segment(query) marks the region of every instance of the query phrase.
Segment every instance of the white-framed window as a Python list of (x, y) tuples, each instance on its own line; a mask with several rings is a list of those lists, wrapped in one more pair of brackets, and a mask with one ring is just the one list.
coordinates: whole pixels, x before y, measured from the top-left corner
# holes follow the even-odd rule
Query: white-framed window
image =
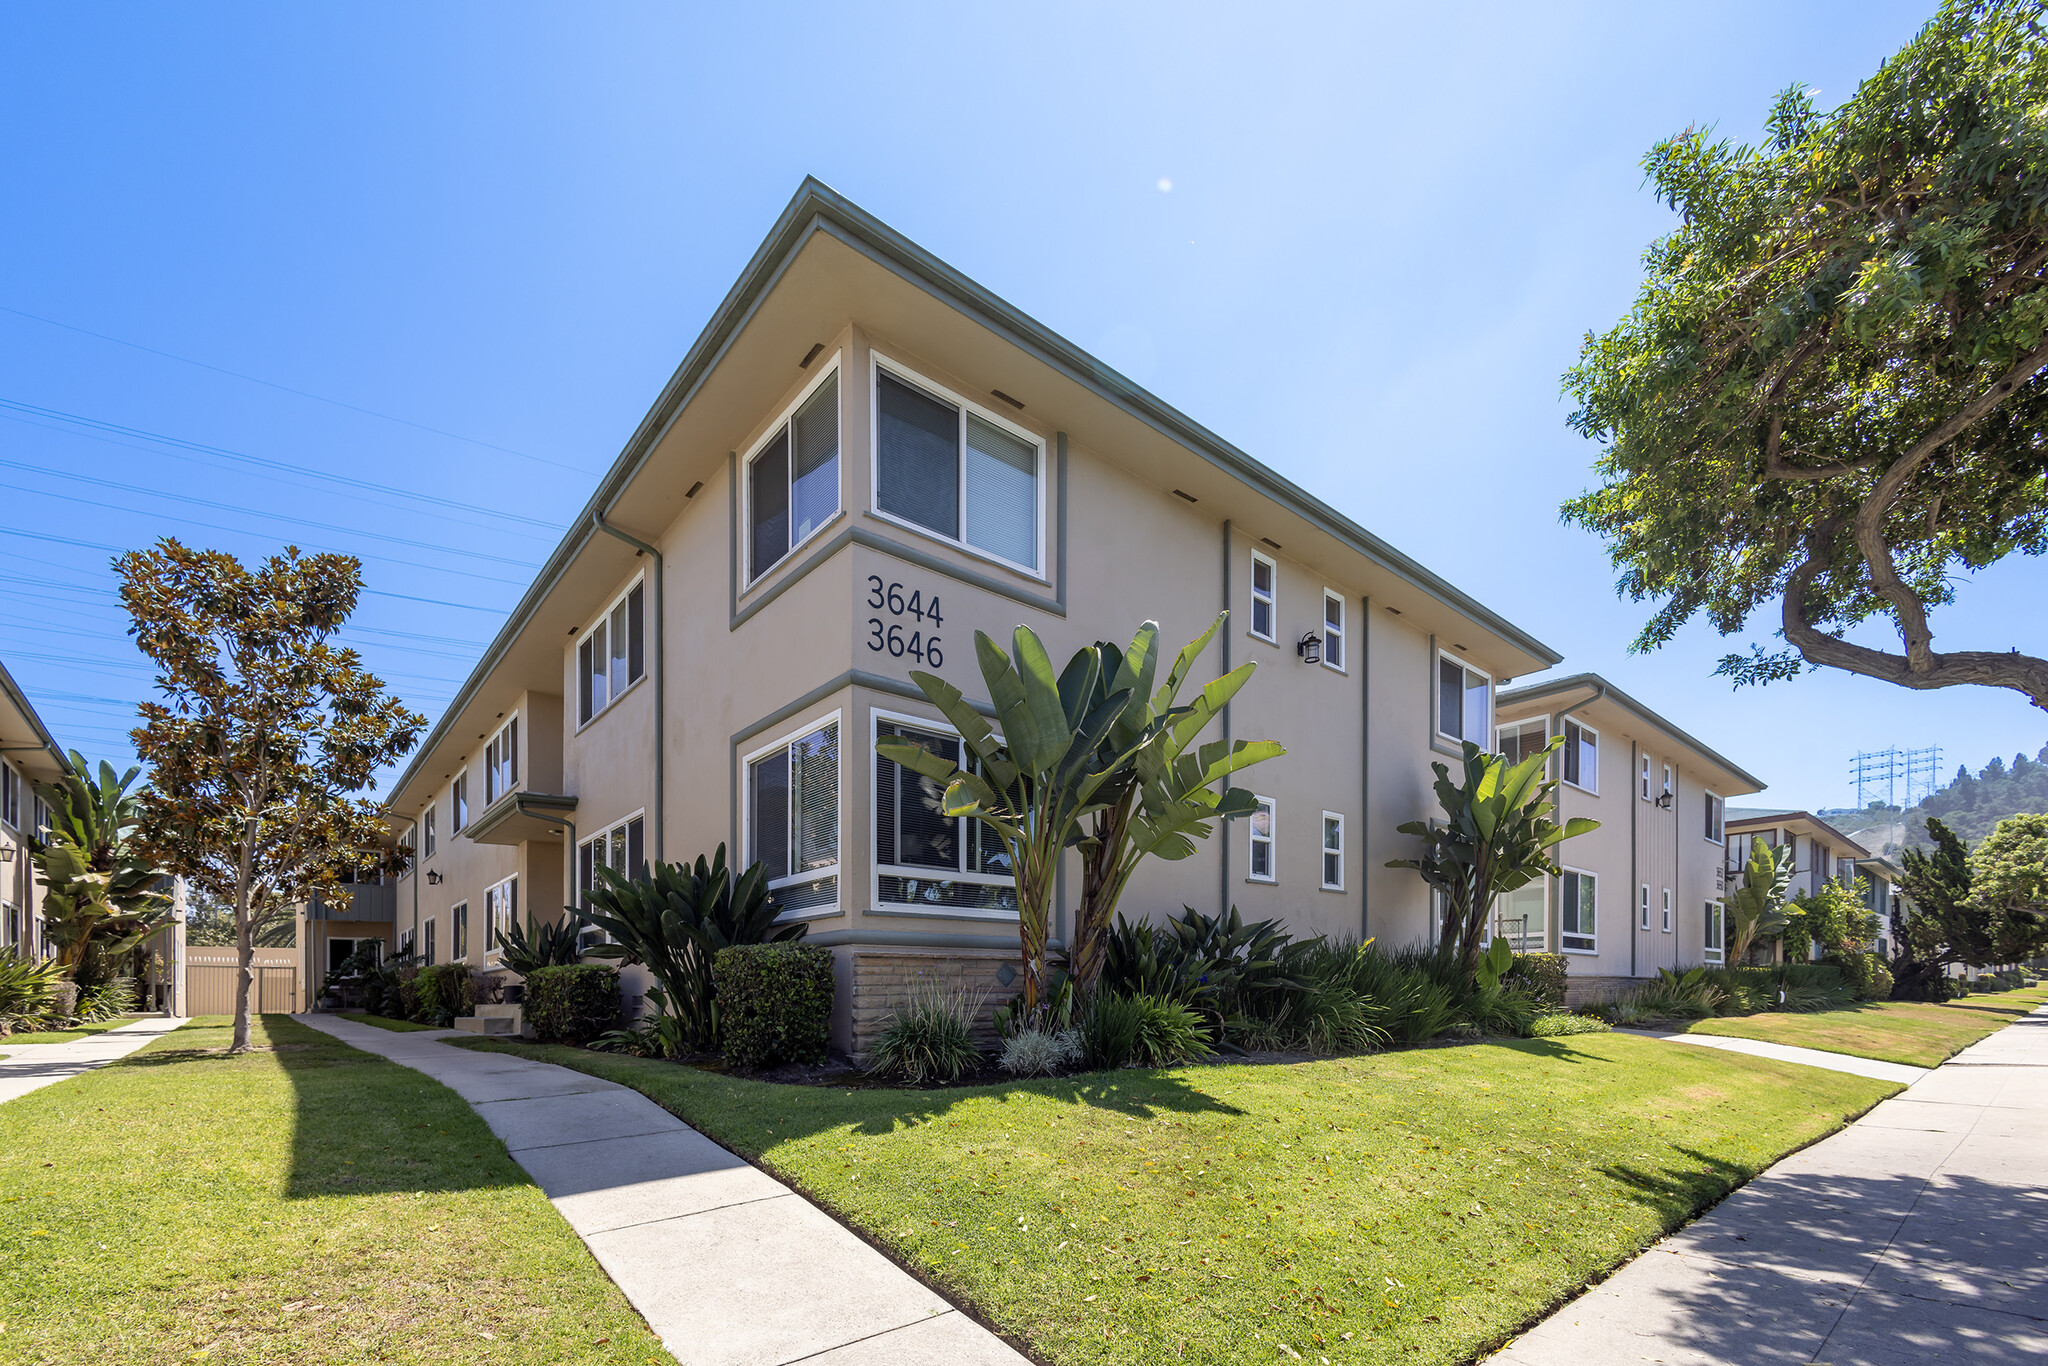
[(13, 903), (0, 901), (0, 934), (5, 936), (0, 942), (11, 948), (20, 947), (22, 940), (22, 932), (21, 911)]
[(1344, 818), (1341, 814), (1324, 811), (1322, 815), (1322, 890), (1342, 891), (1344, 887)]
[(21, 827), (21, 805), (22, 785), (21, 774), (10, 764), (0, 760), (0, 823), (18, 831)]
[(1723, 798), (1708, 790), (1705, 794), (1705, 809), (1704, 836), (1707, 840), (1718, 844), (1724, 842), (1724, 825), (1725, 807)]
[[(944, 785), (877, 755), (874, 765), (875, 779), (873, 844), (875, 903), (881, 906), (963, 918), (1014, 919), (1017, 912), (1014, 878), (1007, 848), (997, 834), (978, 821), (943, 814)], [(957, 734), (943, 723), (875, 710), (869, 719), (874, 737), (892, 736), (908, 740), (958, 766), (962, 750)]]
[(1042, 578), (1046, 445), (1031, 432), (875, 354), (873, 387), (875, 420), (874, 499), (877, 514)]
[(452, 779), (449, 798), (451, 811), (450, 828), (451, 837), (460, 833), (469, 824), (468, 795), (468, 772), (465, 768)]
[(1561, 751), (1563, 758), (1563, 780), (1590, 793), (1598, 793), (1598, 732), (1575, 720), (1566, 719), (1563, 726), (1564, 744)]
[(1639, 777), (1640, 799), (1645, 800), (1653, 799), (1652, 786), (1652, 759), (1645, 753), (1640, 756), (1639, 769)]
[(417, 935), (415, 929), (410, 927), (398, 933), (396, 953), (400, 956), (414, 952)]
[(1277, 566), (1274, 560), (1257, 551), (1251, 551), (1251, 559), (1248, 633), (1270, 643), (1277, 643)]
[(1661, 795), (1671, 795), (1674, 791), (1674, 771), (1672, 765), (1667, 763), (1662, 765), (1662, 782)]
[(484, 759), (486, 807), (518, 788), (519, 781), (519, 717), (515, 711), (487, 744)]
[(1673, 932), (1673, 915), (1672, 890), (1665, 887), (1662, 891), (1662, 917), (1661, 930), (1665, 933)]
[(763, 863), (767, 888), (781, 914), (812, 912), (837, 907), (839, 883), (840, 791), (840, 714), (836, 711), (745, 755), (747, 788), (744, 812), (747, 859)]
[(1549, 743), (1548, 718), (1543, 716), (1505, 724), (1497, 729), (1496, 751), (1505, 757), (1510, 766), (1520, 763), (1543, 749)]
[(437, 807), (429, 803), (424, 813), (421, 824), (423, 839), (422, 858), (430, 858), (435, 855), (437, 844)]
[(1560, 944), (1564, 952), (1591, 953), (1596, 951), (1597, 876), (1584, 870), (1566, 869), (1561, 879)]
[(1639, 928), (1646, 931), (1651, 928), (1651, 890), (1648, 884), (1641, 884), (1639, 890), (1639, 903), (1640, 907)]
[(1437, 663), (1437, 732), (1452, 740), (1482, 743), (1491, 732), (1491, 676), (1446, 651), (1439, 651)]
[(423, 923), (422, 946), (422, 966), (432, 966), (436, 965), (437, 929), (435, 918), (430, 917)]
[(760, 577), (840, 513), (840, 450), (839, 361), (837, 356), (815, 377), (746, 458), (744, 479), (749, 583)]
[(451, 934), (450, 939), (451, 963), (466, 960), (468, 948), (468, 907), (466, 902), (460, 902), (450, 909)]
[(1346, 669), (1344, 646), (1345, 636), (1345, 597), (1326, 588), (1324, 592), (1324, 632), (1323, 665), (1342, 674)]
[(1256, 796), (1256, 808), (1248, 820), (1248, 880), (1269, 883), (1277, 882), (1277, 866), (1275, 853), (1276, 825), (1276, 804), (1271, 797)]
[(589, 893), (600, 885), (596, 869), (608, 868), (624, 877), (634, 877), (645, 871), (644, 840), (644, 817), (642, 813), (635, 814), (593, 834), (579, 842), (576, 882), (579, 901), (587, 906)]
[(637, 580), (615, 600), (577, 644), (577, 698), (579, 726), (588, 722), (603, 711), (643, 675), (645, 666), (644, 629), (644, 578)]
[(1725, 915), (1723, 903), (1719, 900), (1709, 900), (1704, 903), (1704, 961), (1711, 964), (1719, 964), (1725, 961)]
[(1837, 860), (1837, 879), (1845, 885), (1853, 888), (1855, 881), (1855, 862), (1853, 858), (1844, 857)]
[(1544, 952), (1547, 945), (1548, 878), (1540, 875), (1524, 886), (1496, 898), (1493, 936), (1507, 938), (1516, 952)]
[(518, 923), (518, 878), (514, 875), (485, 890), (486, 962), (494, 962), (502, 958), (504, 938)]

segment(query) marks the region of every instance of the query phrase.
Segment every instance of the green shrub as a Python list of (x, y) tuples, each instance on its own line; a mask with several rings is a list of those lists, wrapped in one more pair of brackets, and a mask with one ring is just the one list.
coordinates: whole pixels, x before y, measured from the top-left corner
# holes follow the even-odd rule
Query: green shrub
[(474, 990), (471, 971), (466, 963), (447, 963), (419, 969), (414, 982), (414, 1012), (410, 1018), (419, 1023), (442, 1028), (448, 1027), (457, 1015), (470, 1013), (474, 1003)]
[(1539, 1007), (1533, 999), (1504, 985), (1497, 984), (1490, 986), (1482, 985), (1465, 998), (1457, 1010), (1460, 1020), (1487, 1032), (1516, 1037), (1524, 1036), (1539, 1013)]
[(1145, 1020), (1144, 1008), (1136, 1001), (1107, 989), (1098, 989), (1077, 1024), (1084, 1061), (1090, 1070), (1106, 1070), (1124, 1066), (1134, 1059)]
[(1855, 1000), (1889, 1000), (1893, 982), (1889, 968), (1877, 954), (1861, 951), (1849, 951), (1831, 955), (1827, 962), (1839, 970)]
[(827, 1059), (835, 986), (834, 957), (826, 948), (786, 941), (736, 945), (720, 949), (712, 960), (712, 984), (719, 1008), (718, 1028), (724, 1056), (729, 1066), (755, 1071), (785, 1062), (822, 1063)]
[(612, 967), (578, 964), (537, 969), (527, 977), (523, 1019), (540, 1038), (582, 1043), (611, 1028), (619, 1013), (619, 972)]
[(53, 1008), (62, 974), (62, 967), (55, 960), (38, 960), (23, 956), (11, 948), (0, 951), (0, 1029), (39, 1023)]
[(1214, 1056), (1204, 1018), (1182, 1003), (1160, 996), (1142, 994), (1131, 998), (1139, 1010), (1140, 1022), (1134, 1053), (1136, 1060), (1151, 1066), (1169, 1066)]
[(135, 981), (131, 976), (120, 976), (107, 981), (90, 984), (81, 984), (72, 1013), (81, 1020), (91, 1023), (102, 1022), (136, 1009), (137, 999)]
[(1610, 1031), (1610, 1024), (1596, 1017), (1582, 1014), (1559, 1012), (1546, 1012), (1533, 1017), (1526, 1032), (1527, 1037), (1536, 1038), (1556, 1037)]
[(939, 1080), (952, 1081), (980, 1066), (983, 1056), (972, 1035), (974, 1021), (986, 1000), (983, 994), (924, 981), (912, 987), (905, 1004), (889, 1017), (868, 1054), (868, 1072), (877, 1075), (898, 1075), (915, 1085)]
[(1510, 970), (1502, 979), (1502, 985), (1518, 989), (1537, 1004), (1554, 1012), (1563, 1010), (1568, 973), (1567, 961), (1562, 954), (1550, 953), (1515, 954)]

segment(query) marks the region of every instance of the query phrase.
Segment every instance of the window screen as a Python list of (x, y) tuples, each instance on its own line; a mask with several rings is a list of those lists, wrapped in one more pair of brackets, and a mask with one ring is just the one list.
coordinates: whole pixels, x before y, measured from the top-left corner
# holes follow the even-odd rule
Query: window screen
[(1273, 563), (1255, 554), (1252, 560), (1251, 575), (1251, 610), (1250, 631), (1254, 634), (1270, 640), (1275, 638), (1276, 600), (1275, 568)]
[(1577, 722), (1567, 721), (1564, 726), (1564, 780), (1591, 791), (1597, 791), (1597, 733), (1581, 726)]
[(1037, 515), (1037, 447), (969, 414), (966, 423), (967, 543), (1004, 559), (1036, 568), (1038, 536)]
[(1564, 948), (1587, 951), (1595, 949), (1596, 901), (1596, 879), (1593, 874), (1568, 871), (1562, 877), (1562, 901), (1560, 919), (1561, 943)]
[(1324, 663), (1331, 668), (1342, 670), (1345, 666), (1344, 643), (1344, 600), (1336, 595), (1325, 593), (1324, 647), (1323, 652)]
[(1341, 816), (1325, 813), (1323, 817), (1322, 867), (1322, 884), (1325, 889), (1341, 890), (1343, 883), (1342, 857), (1343, 849), (1343, 824)]
[(749, 766), (751, 857), (763, 863), (770, 891), (780, 910), (808, 909), (837, 902), (838, 833), (838, 725), (835, 720), (753, 761)]
[(950, 539), (959, 539), (959, 411), (882, 371), (877, 376), (879, 508)]
[[(1015, 911), (1015, 895), (1007, 851), (999, 837), (981, 823), (943, 815), (944, 784), (877, 756), (876, 763), (875, 841), (879, 899), (886, 903), (938, 907)], [(877, 722), (877, 735), (902, 737), (956, 764), (961, 760), (958, 738), (890, 722)]]
[(1275, 824), (1275, 807), (1271, 799), (1259, 798), (1256, 809), (1249, 820), (1249, 876), (1255, 880), (1276, 881), (1274, 854)]
[(1547, 720), (1540, 718), (1502, 726), (1499, 732), (1499, 751), (1512, 766), (1541, 751), (1548, 743)]
[(748, 490), (752, 520), (751, 535), (751, 567), (753, 576), (758, 576), (776, 563), (788, 552), (790, 545), (790, 494), (789, 430), (786, 425), (754, 459), (750, 468)]

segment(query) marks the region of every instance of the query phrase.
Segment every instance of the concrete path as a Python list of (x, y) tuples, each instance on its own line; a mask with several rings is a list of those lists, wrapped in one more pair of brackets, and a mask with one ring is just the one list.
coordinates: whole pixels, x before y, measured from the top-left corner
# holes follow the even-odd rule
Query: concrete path
[(1932, 1069), (1863, 1058), (1847, 1054), (1729, 1036), (1654, 1031), (1650, 1036), (1671, 1042), (1714, 1048), (1911, 1085), (1930, 1074)]
[(0, 1103), (101, 1066), (133, 1052), (188, 1022), (184, 1018), (146, 1017), (87, 1038), (61, 1043), (11, 1044), (0, 1038)]
[(502, 1054), (446, 1046), (454, 1031), (394, 1032), (317, 1013), (293, 1017), (361, 1049), (424, 1072), (467, 1100), (543, 1190), (676, 1358), (692, 1366), (1027, 1366), (1026, 1359), (796, 1193), (707, 1139), (637, 1092), (579, 1072)]
[(1847, 1129), (1791, 1156), (1561, 1310), (1491, 1360), (1504, 1366), (1587, 1366), (1591, 1363), (1741, 1364), (1830, 1362), (1831, 1366), (1917, 1366), (1950, 1361), (1999, 1365), (2048, 1360), (2048, 1007), (1969, 1048)]

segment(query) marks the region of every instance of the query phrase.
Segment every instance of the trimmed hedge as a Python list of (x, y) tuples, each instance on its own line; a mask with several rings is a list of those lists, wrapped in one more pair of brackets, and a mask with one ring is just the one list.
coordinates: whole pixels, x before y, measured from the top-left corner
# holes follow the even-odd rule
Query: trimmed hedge
[(1566, 958), (1560, 953), (1515, 954), (1509, 971), (1501, 977), (1503, 985), (1521, 990), (1540, 1005), (1559, 1012), (1564, 1010), (1567, 970)]
[(757, 1071), (783, 1062), (822, 1063), (827, 1059), (830, 1020), (835, 988), (833, 956), (826, 948), (793, 942), (731, 946), (717, 952), (712, 969), (723, 1054), (729, 1067)]
[(582, 1043), (613, 1027), (620, 1012), (619, 969), (600, 965), (580, 964), (537, 968), (525, 976), (524, 1019), (539, 1038)]
[(1831, 955), (1825, 962), (1839, 969), (1842, 977), (1850, 988), (1856, 1000), (1889, 1000), (1894, 983), (1892, 975), (1884, 960), (1874, 953), (1864, 952), (1850, 952)]

